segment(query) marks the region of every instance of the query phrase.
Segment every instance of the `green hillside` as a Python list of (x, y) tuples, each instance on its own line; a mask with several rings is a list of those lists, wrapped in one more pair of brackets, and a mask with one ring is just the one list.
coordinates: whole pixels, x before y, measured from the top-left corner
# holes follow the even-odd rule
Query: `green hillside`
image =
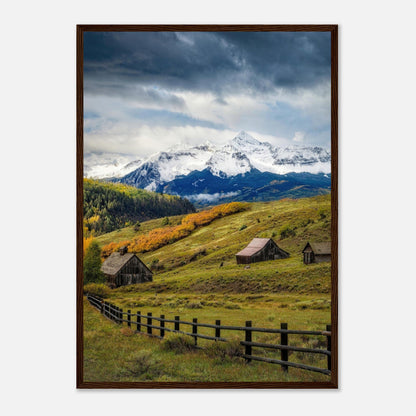
[(145, 221), (153, 218), (190, 213), (196, 210), (189, 201), (176, 196), (156, 193), (121, 184), (117, 184), (97, 181), (89, 179), (84, 179), (84, 223), (87, 228), (87, 232), (92, 232), (97, 235), (118, 229), (127, 225), (132, 225), (138, 221)]
[[(231, 216), (218, 219), (209, 225), (199, 229), (184, 239), (154, 251), (140, 255), (141, 259), (154, 270), (154, 282), (117, 290), (140, 291), (209, 293), (217, 292), (228, 293), (293, 292), (306, 294), (330, 292), (330, 263), (323, 263), (304, 266), (302, 259), (302, 251), (307, 241), (328, 241), (330, 237), (330, 195), (309, 198), (249, 204), (249, 209)], [(256, 263), (245, 269), (243, 265), (236, 265), (235, 254), (247, 245), (255, 237), (272, 237), (280, 247), (292, 254), (288, 259)], [(102, 246), (111, 241), (119, 242), (136, 234), (131, 226), (122, 230), (98, 237), (97, 240)], [(161, 219), (143, 223), (141, 233), (161, 224)], [(171, 222), (179, 222), (182, 217), (174, 217)]]
[[(214, 323), (219, 318), (223, 325), (243, 325), (248, 319), (257, 327), (278, 328), (283, 321), (292, 329), (323, 330), (331, 320), (331, 263), (303, 265), (302, 251), (307, 241), (328, 241), (330, 237), (330, 195), (316, 197), (249, 204), (248, 209), (216, 220), (206, 226), (194, 230), (189, 236), (159, 249), (138, 255), (154, 272), (153, 282), (122, 287), (109, 291), (107, 299), (124, 310), (139, 311), (143, 314), (152, 313), (154, 317), (162, 314), (171, 319), (178, 315), (184, 320), (190, 321), (194, 318), (203, 323)], [(85, 372), (88, 380), (109, 380), (218, 381), (222, 380), (319, 381), (327, 380), (326, 376), (306, 371), (291, 370), (287, 375), (277, 366), (252, 362), (248, 367), (240, 358), (218, 359), (218, 352), (212, 342), (203, 340), (199, 343), (205, 350), (197, 352), (165, 352), (166, 342), (136, 335), (109, 322), (88, 306), (86, 310), (86, 350)], [(272, 237), (279, 246), (290, 253), (290, 258), (251, 264), (249, 268), (236, 264), (235, 255), (255, 237)], [(162, 226), (162, 218), (144, 222), (138, 233), (130, 226), (96, 238), (101, 246), (114, 242), (120, 242)], [(131, 372), (132, 359), (143, 350), (162, 367), (157, 371), (151, 370)], [(300, 353), (291, 353), (290, 357), (305, 364), (326, 367), (325, 357)], [(324, 345), (326, 339), (290, 336), (290, 343), (309, 348)], [(256, 342), (279, 343), (279, 336), (259, 333), (255, 337)], [(202, 334), (213, 336), (211, 328), (199, 328)], [(180, 223), (182, 216), (170, 217), (170, 224)], [(224, 336), (232, 336), (225, 331)]]

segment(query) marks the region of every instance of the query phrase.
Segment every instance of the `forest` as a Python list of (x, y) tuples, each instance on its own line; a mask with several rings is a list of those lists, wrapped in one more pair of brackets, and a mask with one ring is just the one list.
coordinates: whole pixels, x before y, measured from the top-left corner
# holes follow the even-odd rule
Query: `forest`
[(135, 188), (127, 185), (110, 183), (88, 179), (84, 179), (84, 191), (83, 189), (84, 201), (83, 205), (84, 213), (84, 224), (85, 230), (88, 235), (98, 235), (109, 232), (124, 227), (133, 225), (138, 222), (161, 217), (185, 214), (195, 212), (195, 207), (186, 199), (171, 195), (157, 193)]

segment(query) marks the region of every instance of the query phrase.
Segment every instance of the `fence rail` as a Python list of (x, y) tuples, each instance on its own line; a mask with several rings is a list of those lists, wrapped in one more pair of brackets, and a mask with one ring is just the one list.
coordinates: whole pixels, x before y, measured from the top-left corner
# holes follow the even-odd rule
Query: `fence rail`
[[(126, 323), (128, 327), (135, 327), (137, 333), (143, 333), (153, 337), (164, 338), (166, 332), (172, 332), (193, 337), (195, 346), (197, 346), (198, 338), (207, 340), (225, 342), (230, 340), (221, 336), (221, 331), (243, 331), (246, 339), (239, 342), (245, 349), (245, 353), (240, 356), (248, 362), (257, 361), (280, 365), (285, 372), (290, 367), (297, 368), (329, 375), (331, 374), (331, 326), (327, 325), (326, 330), (321, 331), (299, 330), (292, 330), (288, 328), (286, 323), (282, 323), (280, 328), (265, 328), (253, 327), (251, 321), (246, 321), (245, 326), (239, 326), (221, 325), (221, 320), (216, 320), (215, 324), (200, 323), (195, 317), (192, 322), (181, 320), (178, 315), (173, 319), (168, 319), (163, 315), (157, 317), (149, 313), (145, 315), (139, 311), (132, 313), (130, 309), (125, 312), (120, 308), (96, 296), (87, 294), (87, 299), (91, 305), (98, 309), (104, 316), (118, 324)], [(289, 352), (298, 352), (323, 355), (327, 355), (327, 369), (289, 361)], [(289, 335), (322, 336), (326, 337), (326, 349), (301, 347), (289, 345)], [(280, 344), (273, 344), (253, 341), (252, 337), (255, 332), (259, 333), (280, 334)], [(259, 356), (252, 353), (252, 348), (280, 351), (280, 359)], [(198, 328), (209, 328), (215, 330), (215, 336), (198, 333)], [(180, 329), (181, 324), (190, 327), (191, 333)], [(174, 324), (172, 329), (164, 324)], [(154, 325), (155, 320), (160, 325)], [(158, 331), (158, 335), (152, 331)]]

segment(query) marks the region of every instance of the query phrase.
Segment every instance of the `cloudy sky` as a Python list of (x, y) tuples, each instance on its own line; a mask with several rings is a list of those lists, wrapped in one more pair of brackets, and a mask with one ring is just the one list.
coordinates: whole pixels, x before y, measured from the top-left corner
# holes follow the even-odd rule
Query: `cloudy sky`
[(142, 157), (179, 143), (199, 144), (208, 140), (220, 144), (230, 140), (242, 129), (259, 139), (278, 145), (303, 144), (330, 147), (330, 32), (104, 32), (86, 32), (84, 38), (84, 152), (106, 152), (132, 154)]

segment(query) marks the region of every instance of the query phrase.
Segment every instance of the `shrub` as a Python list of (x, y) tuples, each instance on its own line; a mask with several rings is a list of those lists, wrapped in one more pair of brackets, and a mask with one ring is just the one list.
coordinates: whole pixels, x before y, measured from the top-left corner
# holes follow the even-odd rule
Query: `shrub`
[(154, 357), (152, 352), (148, 350), (142, 350), (132, 354), (128, 357), (126, 365), (122, 371), (123, 375), (131, 375), (131, 376), (147, 380), (153, 379), (159, 376), (162, 368), (160, 363), (158, 363)]
[(240, 344), (240, 340), (237, 338), (233, 338), (226, 342), (221, 342), (219, 341), (211, 343), (206, 349), (205, 351), (208, 356), (215, 358), (220, 362), (222, 362), (233, 359), (234, 357), (238, 357), (242, 356), (244, 352), (243, 348)]
[(230, 310), (235, 309), (233, 310), (237, 309), (241, 309), (241, 306), (237, 304), (233, 303), (226, 303), (225, 306), (226, 309), (232, 309)]
[(279, 231), (281, 240), (289, 237), (293, 237), (297, 234), (296, 233), (289, 225), (284, 225)]
[(186, 306), (186, 308), (193, 309), (202, 309), (203, 307), (203, 305), (199, 302), (191, 302), (193, 303), (188, 303)]
[(95, 295), (104, 298), (109, 296), (111, 292), (110, 288), (104, 284), (90, 283), (85, 285), (84, 286), (84, 293), (86, 294)]
[(158, 258), (155, 258), (151, 261), (150, 265), (150, 269), (153, 270), (160, 270), (164, 268), (164, 266), (159, 263), (159, 259)]
[(127, 327), (123, 327), (120, 331), (120, 333), (124, 336), (125, 336), (129, 337), (135, 334), (135, 333), (131, 328)]
[(299, 223), (299, 227), (305, 227), (310, 224), (313, 224), (314, 222), (314, 220), (310, 218), (306, 219), (308, 220), (304, 219), (306, 220), (301, 220)]
[(165, 217), (162, 221), (162, 226), (165, 226), (170, 224), (170, 221), (168, 217)]
[(137, 221), (134, 226), (134, 231), (137, 232), (138, 232), (141, 226), (140, 221)]
[(247, 228), (247, 225), (245, 224), (241, 226), (239, 230), (240, 231), (241, 231)]
[(318, 213), (318, 215), (321, 220), (326, 218), (328, 214), (328, 210), (323, 208), (319, 208)]
[(167, 336), (162, 343), (162, 349), (166, 351), (172, 351), (177, 354), (181, 354), (195, 350), (194, 340), (191, 337), (177, 334), (173, 334)]
[(192, 262), (198, 259), (198, 257), (207, 255), (207, 252), (205, 248), (196, 252), (189, 258), (189, 262)]

